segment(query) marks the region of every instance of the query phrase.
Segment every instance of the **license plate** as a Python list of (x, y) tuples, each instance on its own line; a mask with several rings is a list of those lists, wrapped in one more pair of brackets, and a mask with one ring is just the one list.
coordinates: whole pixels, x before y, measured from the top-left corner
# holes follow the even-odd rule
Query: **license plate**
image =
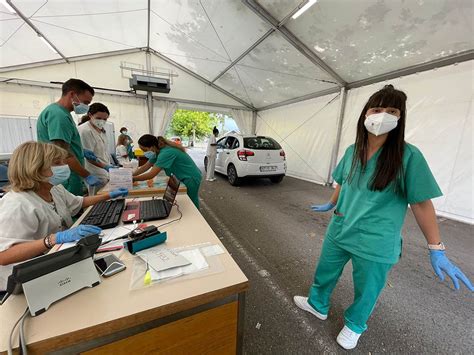
[(261, 172), (276, 171), (277, 169), (277, 167), (275, 166), (261, 166), (260, 169)]

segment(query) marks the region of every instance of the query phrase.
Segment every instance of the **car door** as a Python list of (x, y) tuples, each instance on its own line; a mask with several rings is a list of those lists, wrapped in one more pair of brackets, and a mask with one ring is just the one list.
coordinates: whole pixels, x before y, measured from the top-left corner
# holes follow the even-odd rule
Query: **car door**
[(216, 163), (215, 170), (222, 173), (225, 173), (225, 171), (223, 171), (223, 163), (224, 155), (226, 155), (223, 148), (226, 141), (228, 137), (225, 137), (220, 139), (216, 142), (217, 144), (217, 150)]
[(232, 136), (228, 136), (226, 142), (225, 140), (224, 147), (222, 157), (222, 167), (223, 173), (227, 173), (227, 167), (232, 157), (232, 152), (234, 148), (236, 141), (238, 142), (237, 138)]

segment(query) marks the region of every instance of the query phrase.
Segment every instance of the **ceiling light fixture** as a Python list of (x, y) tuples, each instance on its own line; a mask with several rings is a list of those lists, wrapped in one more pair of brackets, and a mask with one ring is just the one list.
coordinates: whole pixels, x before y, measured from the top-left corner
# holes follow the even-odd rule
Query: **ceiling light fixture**
[(15, 14), (16, 14), (16, 12), (14, 8), (6, 1), (8, 0), (0, 0), (0, 4), (2, 4), (10, 13)]
[(316, 0), (309, 0), (306, 4), (297, 11), (292, 17), (292, 19), (296, 19), (297, 18), (310, 8), (313, 5), (318, 1)]
[(47, 45), (50, 50), (57, 54), (58, 54), (57, 50), (42, 36), (39, 34), (38, 33), (38, 37)]

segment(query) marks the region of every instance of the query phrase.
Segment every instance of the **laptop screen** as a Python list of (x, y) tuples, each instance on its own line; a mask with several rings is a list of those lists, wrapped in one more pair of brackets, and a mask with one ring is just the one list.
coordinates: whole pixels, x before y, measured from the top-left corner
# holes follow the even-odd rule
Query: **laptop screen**
[(179, 189), (180, 183), (180, 181), (173, 175), (169, 178), (168, 182), (163, 199), (167, 201), (172, 205), (174, 202)]

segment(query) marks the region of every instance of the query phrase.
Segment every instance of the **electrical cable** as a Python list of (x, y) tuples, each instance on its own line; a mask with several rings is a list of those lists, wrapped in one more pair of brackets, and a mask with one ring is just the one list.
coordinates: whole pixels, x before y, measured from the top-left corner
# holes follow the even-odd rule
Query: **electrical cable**
[(181, 220), (183, 215), (180, 209), (178, 203), (177, 205), (176, 200), (173, 205), (175, 205), (177, 208), (178, 213), (180, 214), (179, 218), (173, 220), (162, 224), (156, 227), (159, 229), (162, 227), (178, 221)]
[(8, 355), (13, 355), (13, 350), (12, 339), (14, 331), (22, 319), (29, 310), (29, 308), (27, 307), (24, 313), (16, 322), (12, 328), (10, 333), (9, 336), (8, 348), (7, 351)]
[(25, 312), (21, 319), (19, 329), (19, 343), (22, 351), (22, 355), (27, 355), (28, 351), (27, 350), (27, 346), (24, 329), (24, 322), (26, 318), (30, 315), (30, 312)]

